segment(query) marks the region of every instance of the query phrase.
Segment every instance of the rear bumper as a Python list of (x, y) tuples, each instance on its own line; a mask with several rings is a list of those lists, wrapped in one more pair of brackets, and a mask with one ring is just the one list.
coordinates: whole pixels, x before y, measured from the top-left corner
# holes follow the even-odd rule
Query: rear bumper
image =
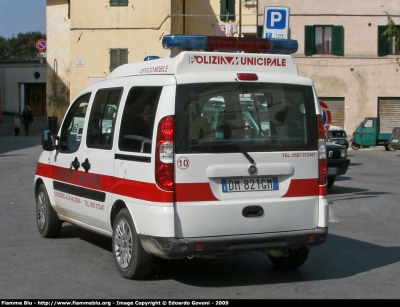
[(328, 168), (337, 167), (338, 169), (338, 170), (337, 174), (332, 175), (328, 174), (328, 176), (329, 178), (339, 176), (337, 175), (342, 175), (346, 174), (347, 171), (350, 163), (350, 159), (328, 159)]
[[(158, 237), (143, 235), (138, 235), (144, 249), (149, 253), (161, 258), (172, 259), (178, 259), (193, 256), (197, 257), (206, 256), (229, 255), (249, 251), (284, 250), (306, 246), (310, 248), (321, 244), (325, 242), (328, 234), (328, 227), (309, 230), (275, 233), (228, 236), (192, 238), (184, 238), (180, 239), (167, 237)], [(202, 243), (202, 249), (197, 251), (195, 247), (196, 243)], [(314, 238), (311, 242), (310, 238), (311, 234)]]

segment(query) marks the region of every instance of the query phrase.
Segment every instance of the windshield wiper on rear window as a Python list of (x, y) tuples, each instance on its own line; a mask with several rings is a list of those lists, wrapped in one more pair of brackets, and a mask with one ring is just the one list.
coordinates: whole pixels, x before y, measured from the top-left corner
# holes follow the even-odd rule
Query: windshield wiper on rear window
[(254, 159), (250, 156), (248, 152), (244, 150), (237, 144), (233, 143), (230, 141), (226, 141), (220, 140), (222, 141), (215, 141), (211, 143), (193, 144), (189, 145), (190, 149), (196, 150), (205, 149), (208, 151), (210, 151), (214, 149), (231, 148), (235, 149), (246, 157), (251, 164), (255, 164), (255, 163)]

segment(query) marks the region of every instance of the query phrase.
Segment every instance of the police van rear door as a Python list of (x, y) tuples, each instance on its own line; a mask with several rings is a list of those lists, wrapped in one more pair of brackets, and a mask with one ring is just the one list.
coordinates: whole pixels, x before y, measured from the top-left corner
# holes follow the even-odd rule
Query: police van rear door
[(175, 183), (176, 237), (226, 236), (233, 235), (291, 231), (317, 228), (319, 215), (318, 162), (317, 105), (312, 83), (307, 79), (296, 76), (277, 75), (259, 72), (253, 73), (222, 72), (212, 77), (208, 73), (183, 74), (177, 77), (175, 121)]

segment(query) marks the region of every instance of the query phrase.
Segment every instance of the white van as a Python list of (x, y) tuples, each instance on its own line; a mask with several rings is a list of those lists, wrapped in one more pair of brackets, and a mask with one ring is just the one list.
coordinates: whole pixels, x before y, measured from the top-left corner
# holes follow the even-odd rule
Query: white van
[(149, 275), (155, 257), (171, 259), (233, 255), (248, 251), (265, 252), (273, 264), (280, 268), (291, 269), (299, 267), (306, 261), (309, 249), (325, 242), (328, 232), (327, 169), (324, 126), (317, 96), (311, 79), (298, 76), (298, 69), (289, 53), (297, 51), (297, 41), (290, 40), (246, 39), (175, 35), (168, 35), (163, 38), (164, 48), (194, 49), (198, 51), (184, 51), (164, 58), (124, 65), (113, 71), (107, 79), (84, 88), (71, 104), (56, 136), (49, 129), (43, 132), (43, 152), (39, 159), (34, 182), (38, 230), (43, 237), (58, 237), (64, 221), (112, 238), (114, 259), (120, 274), (127, 278), (144, 278)]

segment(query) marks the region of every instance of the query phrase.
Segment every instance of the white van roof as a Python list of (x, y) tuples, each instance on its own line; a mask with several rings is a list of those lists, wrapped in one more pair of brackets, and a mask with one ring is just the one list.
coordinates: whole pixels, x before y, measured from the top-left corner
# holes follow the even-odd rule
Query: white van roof
[(108, 77), (108, 79), (123, 77), (134, 75), (169, 74), (167, 75), (192, 72), (234, 71), (237, 72), (263, 72), (285, 74), (298, 75), (298, 71), (297, 66), (290, 55), (240, 53), (220, 52), (184, 51), (178, 54), (173, 54), (167, 57), (159, 59), (128, 64), (123, 65), (114, 70)]

